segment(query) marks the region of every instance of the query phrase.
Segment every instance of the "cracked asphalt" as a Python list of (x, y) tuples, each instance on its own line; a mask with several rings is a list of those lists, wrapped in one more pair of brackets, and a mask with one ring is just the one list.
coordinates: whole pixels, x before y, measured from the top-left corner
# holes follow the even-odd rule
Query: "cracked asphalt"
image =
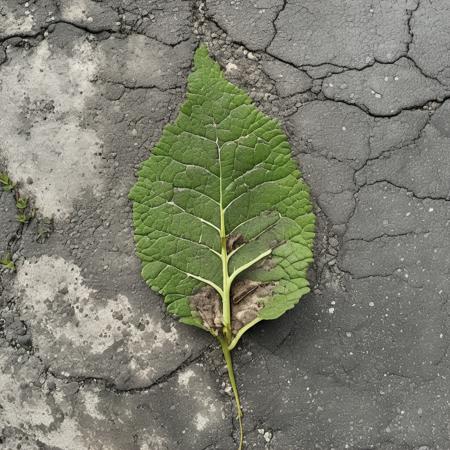
[[(129, 191), (135, 180), (135, 172), (181, 104), (194, 50), (199, 41), (205, 42), (231, 81), (246, 89), (263, 111), (280, 119), (311, 190), (318, 219), (314, 266), (310, 273), (312, 291), (296, 308), (278, 320), (261, 324), (245, 336), (234, 356), (244, 410), (247, 448), (281, 450), (339, 449), (420, 450), (450, 450), (449, 278), (450, 270), (450, 0), (251, 0), (0, 0), (0, 168), (18, 183), (14, 193), (0, 192), (0, 256), (10, 252), (18, 270), (0, 272), (0, 449), (127, 450), (234, 449), (237, 441), (232, 399), (221, 354), (206, 334), (178, 323), (165, 314), (161, 300), (142, 282), (132, 239)], [(28, 196), (37, 213), (26, 225), (17, 222), (16, 195)]]

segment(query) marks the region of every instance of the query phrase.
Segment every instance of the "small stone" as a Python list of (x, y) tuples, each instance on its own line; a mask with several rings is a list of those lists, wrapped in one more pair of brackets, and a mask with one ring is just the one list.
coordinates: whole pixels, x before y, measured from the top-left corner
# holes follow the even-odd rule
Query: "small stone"
[(268, 431), (264, 433), (264, 439), (268, 444), (271, 440), (273, 435), (272, 436), (272, 432)]
[(339, 242), (335, 237), (331, 237), (329, 240), (329, 244), (333, 247), (337, 247), (339, 243)]
[(237, 65), (231, 62), (229, 62), (226, 66), (225, 68), (227, 72), (230, 72), (238, 69)]

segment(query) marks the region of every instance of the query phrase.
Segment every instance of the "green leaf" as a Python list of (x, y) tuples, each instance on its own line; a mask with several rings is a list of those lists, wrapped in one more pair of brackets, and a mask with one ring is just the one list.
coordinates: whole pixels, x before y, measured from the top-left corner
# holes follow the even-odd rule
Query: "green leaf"
[(24, 197), (21, 197), (17, 200), (16, 205), (17, 209), (23, 210), (27, 208), (28, 204), (28, 199)]
[(140, 169), (138, 181), (129, 195), (134, 202), (133, 214), (137, 252), (142, 261), (142, 275), (151, 288), (163, 295), (169, 311), (186, 323), (204, 328), (216, 335), (223, 334), (229, 343), (260, 320), (275, 319), (294, 306), (309, 289), (306, 272), (312, 258), (312, 246), (314, 235), (314, 219), (309, 193), (292, 158), (289, 143), (279, 124), (258, 110), (244, 92), (226, 80), (218, 65), (209, 57), (205, 47), (200, 47), (195, 54), (195, 68), (189, 77), (187, 98), (175, 122), (166, 126), (160, 140)]
[(6, 173), (0, 172), (0, 185), (2, 185), (4, 191), (6, 192), (10, 192), (14, 189), (15, 185)]
[(24, 213), (19, 213), (16, 217), (17, 221), (23, 224), (24, 224), (28, 223), (31, 217)]
[(209, 57), (206, 48), (202, 46), (196, 51), (193, 71), (189, 77), (187, 97), (175, 122), (166, 126), (161, 138), (139, 170), (137, 182), (131, 191), (137, 253), (142, 262), (142, 276), (151, 288), (163, 295), (168, 311), (185, 323), (207, 330), (217, 338), (222, 348), (236, 401), (242, 440), (242, 414), (230, 354), (244, 332), (260, 321), (275, 319), (294, 306), (309, 289), (306, 272), (311, 261), (315, 222), (309, 192), (291, 155), (289, 143), (279, 124), (257, 109), (247, 94), (226, 80), (218, 64)]
[(14, 271), (15, 269), (15, 265), (13, 261), (12, 262), (11, 254), (9, 253), (7, 253), (4, 257), (0, 258), (0, 266), (8, 270)]

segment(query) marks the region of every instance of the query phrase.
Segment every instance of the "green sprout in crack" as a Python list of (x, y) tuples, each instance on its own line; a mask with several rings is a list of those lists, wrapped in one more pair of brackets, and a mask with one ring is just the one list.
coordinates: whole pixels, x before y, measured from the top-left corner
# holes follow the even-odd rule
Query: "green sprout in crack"
[(4, 191), (6, 192), (10, 192), (14, 189), (15, 185), (15, 184), (6, 173), (2, 172), (0, 172), (0, 185), (2, 185)]
[(16, 202), (16, 205), (17, 209), (21, 210), (25, 210), (27, 208), (28, 204), (28, 198), (24, 197), (19, 197)]
[(43, 218), (42, 219), (37, 221), (37, 234), (36, 241), (40, 243), (42, 243), (47, 239), (48, 239), (54, 227), (53, 223), (53, 219)]
[(0, 259), (0, 266), (8, 270), (14, 271), (15, 269), (15, 265), (11, 258), (11, 254), (9, 253), (7, 253), (4, 257)]
[(28, 214), (22, 212), (16, 216), (17, 221), (23, 224), (25, 224), (29, 222), (31, 218), (31, 216), (27, 215)]

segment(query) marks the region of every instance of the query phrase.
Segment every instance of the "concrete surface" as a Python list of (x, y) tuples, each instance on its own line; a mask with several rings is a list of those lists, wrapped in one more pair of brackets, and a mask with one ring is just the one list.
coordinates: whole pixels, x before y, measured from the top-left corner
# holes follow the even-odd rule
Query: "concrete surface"
[[(220, 352), (208, 336), (167, 318), (160, 299), (143, 284), (134, 250), (127, 194), (135, 179), (135, 170), (181, 104), (193, 53), (198, 40), (206, 42), (230, 79), (249, 91), (261, 109), (281, 120), (313, 193), (319, 225), (311, 279), (313, 290), (296, 309), (275, 322), (261, 324), (245, 337), (234, 357), (244, 407), (247, 448), (280, 450), (315, 449), (450, 450), (449, 406), (450, 186), (450, 2), (446, 0), (351, 0), (220, 0), (194, 1), (172, 0), (0, 0), (0, 165), (19, 185), (15, 193), (0, 193), (0, 252), (12, 252), (18, 272), (0, 272), (0, 449), (128, 450), (235, 449), (236, 439), (233, 406)], [(38, 212), (26, 226), (17, 223), (14, 195), (28, 196)]]

